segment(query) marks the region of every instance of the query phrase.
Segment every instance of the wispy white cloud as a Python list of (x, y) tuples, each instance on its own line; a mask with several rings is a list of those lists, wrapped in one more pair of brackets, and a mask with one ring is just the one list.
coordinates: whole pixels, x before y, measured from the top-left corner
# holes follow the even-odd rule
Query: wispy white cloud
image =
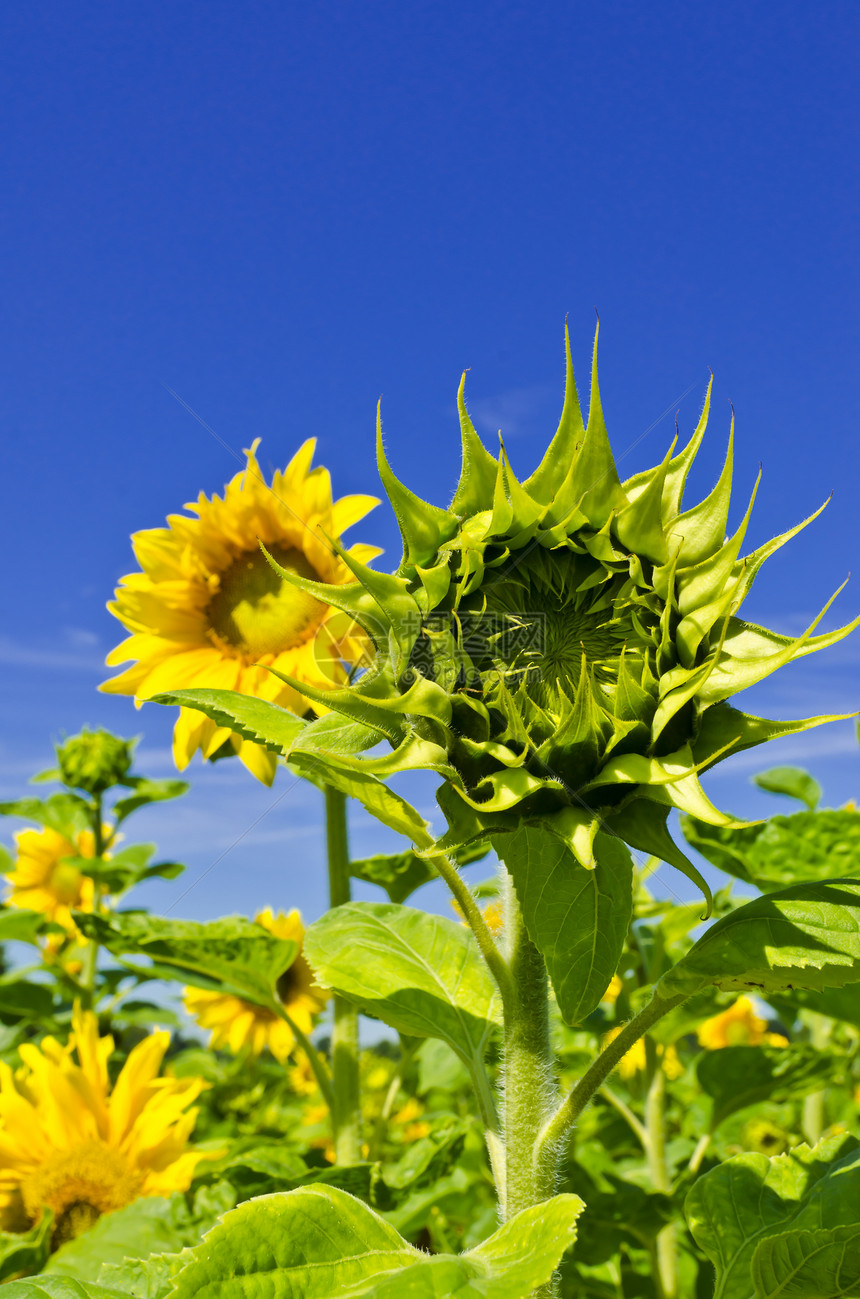
[(854, 730), (835, 725), (825, 725), (820, 729), (781, 739), (727, 758), (706, 774), (705, 780), (730, 779), (742, 773), (761, 770), (774, 765), (793, 764), (800, 765), (825, 758), (849, 756), (855, 759), (860, 758), (860, 750)]
[(83, 641), (66, 639), (65, 645), (61, 642), (52, 646), (30, 645), (18, 642), (7, 636), (0, 636), (0, 664), (28, 668), (100, 672), (104, 671), (104, 655), (95, 648), (97, 641), (87, 643), (85, 648)]

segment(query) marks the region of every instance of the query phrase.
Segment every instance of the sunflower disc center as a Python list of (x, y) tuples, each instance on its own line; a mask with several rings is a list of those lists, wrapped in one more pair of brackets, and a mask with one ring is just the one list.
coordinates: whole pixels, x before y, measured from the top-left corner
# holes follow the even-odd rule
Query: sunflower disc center
[[(253, 659), (268, 654), (276, 655), (305, 641), (320, 622), (326, 606), (312, 596), (292, 586), (271, 568), (262, 552), (256, 550), (242, 553), (221, 576), (220, 588), (208, 605), (207, 616), (216, 635)], [(318, 581), (319, 576), (302, 552), (293, 547), (276, 546), (269, 548), (273, 558), (284, 568), (303, 577)]]

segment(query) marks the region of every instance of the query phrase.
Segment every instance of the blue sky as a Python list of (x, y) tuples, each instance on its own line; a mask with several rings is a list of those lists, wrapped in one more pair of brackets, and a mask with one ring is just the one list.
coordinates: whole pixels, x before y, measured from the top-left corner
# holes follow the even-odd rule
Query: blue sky
[[(563, 383), (562, 325), (568, 312), (579, 374), (586, 376), (595, 307), (601, 312), (601, 387), (609, 429), (626, 474), (662, 458), (677, 409), (683, 433), (694, 425), (711, 366), (716, 376), (712, 429), (692, 486), (706, 492), (719, 471), (733, 402), (737, 415), (737, 493), (741, 511), (761, 461), (765, 472), (749, 543), (785, 529), (835, 493), (826, 515), (767, 566), (744, 611), (781, 631), (800, 629), (857, 563), (858, 335), (856, 5), (779, 4), (385, 3), (34, 4), (6, 8), (0, 52), (5, 116), (0, 412), (4, 437), (1, 792), (23, 794), (28, 774), (49, 763), (51, 740), (86, 723), (143, 735), (140, 768), (168, 775), (170, 715), (95, 693), (105, 654), (122, 633), (103, 606), (130, 563), (129, 532), (156, 525), (200, 491), (218, 490), (237, 468), (232, 456), (167, 390), (172, 389), (236, 452), (260, 435), (262, 463), (283, 465), (304, 438), (315, 434), (338, 493), (376, 490), (372, 454), (375, 402), (381, 393), (389, 454), (398, 473), (431, 500), (447, 502), (459, 471), (454, 394), (463, 367), (475, 422), (491, 441), (500, 426), (516, 468), (528, 473), (555, 427)], [(190, 917), (297, 904), (312, 916), (324, 907), (318, 795), (304, 786), (260, 789), (237, 764), (195, 765), (188, 799), (140, 815), (139, 832), (190, 864), (185, 880), (151, 886), (145, 900)], [(859, 793), (860, 762), (850, 722), (725, 763), (708, 785), (715, 798), (740, 813), (765, 814), (780, 804), (749, 785), (750, 772), (775, 761), (802, 761), (820, 776), (832, 805)], [(858, 639), (788, 670), (745, 698), (747, 709), (784, 717), (860, 708)], [(354, 534), (399, 555), (392, 515), (381, 507)], [(387, 836), (356, 815), (356, 852), (379, 851)], [(844, 622), (860, 607), (856, 578), (837, 604)], [(420, 787), (417, 801), (430, 813), (433, 791)]]

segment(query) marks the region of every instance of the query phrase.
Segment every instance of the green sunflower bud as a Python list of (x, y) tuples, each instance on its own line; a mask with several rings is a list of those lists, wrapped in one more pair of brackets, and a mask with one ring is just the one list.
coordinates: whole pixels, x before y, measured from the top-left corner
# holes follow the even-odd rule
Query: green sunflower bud
[[(821, 512), (745, 556), (740, 553), (753, 501), (733, 535), (727, 537), (732, 471), (732, 435), (719, 481), (704, 501), (688, 507), (683, 499), (686, 479), (707, 430), (710, 384), (698, 426), (682, 451), (673, 442), (661, 464), (621, 482), (610, 447), (598, 387), (595, 344), (588, 418), (583, 422), (566, 330), (567, 383), (560, 425), (539, 466), (523, 483), (513, 473), (503, 444), (497, 459), (483, 446), (466, 412), (462, 381), (458, 396), (463, 449), (463, 473), (447, 511), (423, 502), (395, 478), (385, 458), (378, 416), (378, 469), (402, 532), (404, 556), (395, 575), (379, 574), (340, 550), (357, 581), (349, 586), (325, 587), (279, 569), (296, 586), (351, 613), (374, 639), (377, 653), (371, 668), (351, 686), (319, 699), (346, 719), (339, 742), (331, 717), (312, 724), (302, 737), (301, 749), (313, 750), (318, 729), (320, 756), (328, 763), (385, 776), (409, 769), (433, 769), (446, 778), (438, 797), (450, 827), (442, 842), (445, 848), (537, 823), (563, 838), (583, 866), (593, 866), (593, 839), (600, 828), (666, 860), (706, 887), (667, 831), (667, 817), (674, 807), (713, 825), (741, 824), (709, 802), (699, 776), (728, 754), (831, 720), (828, 716), (777, 723), (733, 709), (728, 699), (791, 661), (837, 642), (860, 622), (822, 635), (813, 635), (830, 602), (803, 635), (790, 638), (744, 622), (736, 614), (764, 561)], [(385, 737), (394, 751), (384, 758), (358, 758), (357, 753)], [(290, 683), (315, 700), (317, 696), (295, 680)]]
[(70, 738), (62, 745), (56, 748), (60, 778), (65, 785), (96, 795), (123, 781), (130, 769), (135, 741), (123, 740), (104, 730), (90, 731), (85, 729), (78, 735)]

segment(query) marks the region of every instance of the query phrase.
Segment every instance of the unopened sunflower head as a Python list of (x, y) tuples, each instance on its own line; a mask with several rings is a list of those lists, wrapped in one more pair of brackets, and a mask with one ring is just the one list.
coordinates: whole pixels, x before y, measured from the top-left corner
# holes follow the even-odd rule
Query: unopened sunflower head
[[(666, 832), (666, 816), (676, 807), (718, 826), (733, 822), (708, 801), (698, 776), (726, 755), (828, 719), (776, 723), (739, 713), (727, 701), (787, 662), (840, 640), (854, 625), (815, 637), (820, 616), (801, 637), (784, 636), (744, 622), (736, 615), (764, 561), (803, 527), (803, 523), (742, 557), (740, 553), (753, 500), (734, 534), (727, 535), (732, 473), (732, 435), (719, 481), (703, 501), (690, 505), (684, 498), (685, 483), (706, 431), (710, 385), (698, 425), (682, 451), (673, 442), (661, 463), (622, 482), (610, 448), (598, 387), (595, 350), (587, 421), (582, 417), (566, 334), (567, 383), (560, 425), (537, 470), (520, 483), (502, 446), (497, 459), (481, 444), (458, 392), (464, 460), (459, 485), (447, 510), (425, 503), (396, 479), (386, 460), (378, 424), (378, 469), (401, 528), (405, 554), (395, 575), (380, 575), (343, 553), (356, 581), (336, 592), (287, 574), (293, 584), (352, 613), (374, 638), (378, 653), (370, 670), (350, 687), (325, 696), (325, 702), (353, 723), (351, 750), (358, 748), (354, 724), (363, 728), (366, 745), (387, 737), (395, 754), (367, 765), (381, 775), (411, 768), (433, 768), (446, 778), (439, 797), (449, 822), (445, 847), (538, 822), (565, 839), (580, 862), (590, 867), (594, 837), (600, 827), (700, 878)], [(303, 749), (313, 748), (313, 725), (300, 741)], [(327, 723), (325, 751), (336, 748)]]
[[(257, 461), (257, 440), (247, 452), (247, 466), (226, 485), (223, 497), (201, 495), (186, 507), (195, 517), (170, 515), (166, 527), (136, 533), (131, 539), (141, 570), (123, 578), (109, 609), (132, 634), (108, 655), (109, 667), (133, 659), (135, 664), (99, 687), (106, 692), (134, 695), (137, 704), (156, 694), (192, 686), (232, 689), (275, 702), (293, 711), (327, 711), (324, 702), (310, 702), (267, 670), (273, 665), (313, 691), (315, 701), (346, 680), (345, 664), (356, 664), (368, 647), (360, 627), (336, 608), (288, 584), (270, 568), (260, 549), (261, 542), (289, 573), (335, 585), (351, 580), (351, 572), (331, 543), (379, 502), (369, 496), (350, 496), (334, 501), (328, 470), (311, 464), (316, 440), (309, 439), (282, 472), (276, 471), (268, 484)], [(275, 755), (196, 711), (182, 707), (174, 732), (173, 757), (181, 771), (198, 750), (208, 759), (234, 750), (257, 778), (270, 785), (275, 771)], [(347, 554), (361, 563), (379, 554), (378, 548), (357, 544)]]
[(65, 785), (98, 795), (124, 780), (131, 768), (136, 740), (124, 740), (103, 729), (92, 731), (85, 728), (79, 735), (68, 738), (63, 744), (56, 747), (56, 753), (60, 778)]

